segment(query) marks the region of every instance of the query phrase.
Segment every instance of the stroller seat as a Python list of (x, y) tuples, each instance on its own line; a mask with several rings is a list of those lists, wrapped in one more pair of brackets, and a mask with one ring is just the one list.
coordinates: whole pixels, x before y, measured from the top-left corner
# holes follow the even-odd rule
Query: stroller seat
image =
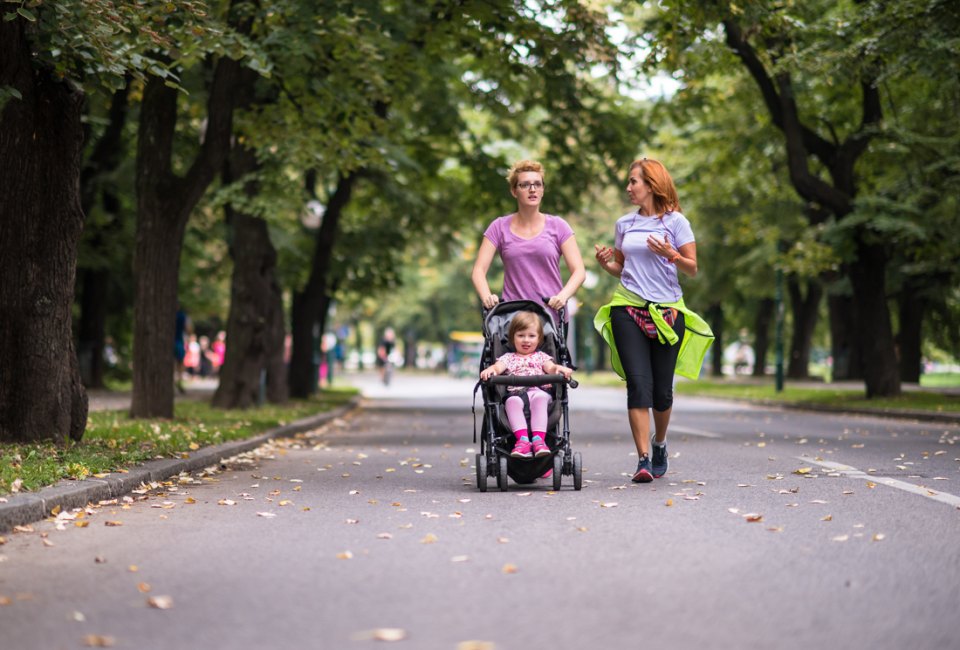
[[(569, 435), (567, 389), (577, 386), (574, 380), (567, 381), (562, 375), (543, 375), (532, 377), (505, 376), (501, 375), (480, 383), (483, 389), (484, 413), (481, 441), (481, 453), (477, 454), (477, 476), (479, 490), (486, 491), (487, 477), (495, 476), (501, 491), (507, 488), (507, 476), (522, 484), (532, 483), (550, 469), (554, 469), (553, 478), (554, 489), (560, 489), (562, 475), (574, 474), (574, 486), (578, 491), (581, 486), (580, 455), (571, 453)], [(561, 316), (559, 322), (554, 321), (551, 311), (536, 302), (523, 300), (500, 303), (485, 313), (483, 326), (484, 344), (481, 356), (481, 368), (490, 366), (503, 354), (513, 351), (508, 338), (509, 325), (516, 314), (522, 311), (533, 312), (539, 316), (543, 327), (543, 339), (540, 349), (561, 365), (573, 367), (566, 343), (566, 324)], [(514, 439), (503, 405), (509, 395), (508, 386), (529, 386), (547, 384), (552, 387), (552, 400), (548, 411), (547, 444), (552, 452), (550, 456), (528, 459), (517, 459), (510, 456)]]

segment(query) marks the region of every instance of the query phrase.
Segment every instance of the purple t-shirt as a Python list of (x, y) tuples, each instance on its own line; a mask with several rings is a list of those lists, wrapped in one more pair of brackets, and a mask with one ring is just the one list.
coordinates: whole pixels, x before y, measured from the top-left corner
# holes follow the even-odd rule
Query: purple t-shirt
[(621, 282), (625, 288), (654, 303), (674, 302), (683, 297), (676, 266), (647, 248), (647, 239), (652, 233), (661, 239), (665, 239), (676, 249), (695, 240), (689, 221), (680, 212), (668, 212), (661, 218), (642, 216), (635, 211), (621, 217), (616, 223), (615, 248), (624, 254), (625, 259)]
[(520, 300), (530, 300), (542, 305), (542, 298), (557, 295), (563, 287), (559, 266), (562, 244), (575, 234), (568, 223), (558, 216), (546, 215), (544, 229), (536, 236), (529, 239), (522, 238), (509, 231), (513, 214), (496, 218), (483, 234), (498, 250), (504, 266), (504, 283), (502, 297), (503, 301)]

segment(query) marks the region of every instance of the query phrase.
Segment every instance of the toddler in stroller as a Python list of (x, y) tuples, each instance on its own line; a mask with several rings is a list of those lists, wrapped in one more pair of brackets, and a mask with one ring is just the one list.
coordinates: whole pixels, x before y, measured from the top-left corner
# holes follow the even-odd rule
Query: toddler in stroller
[(508, 475), (519, 483), (530, 483), (552, 469), (554, 489), (559, 489), (563, 474), (574, 475), (574, 487), (579, 490), (582, 486), (580, 455), (570, 453), (566, 386), (575, 387), (577, 382), (571, 379), (570, 357), (565, 345), (565, 324), (561, 314), (559, 330), (546, 310), (532, 301), (513, 301), (499, 304), (484, 315), (484, 346), (480, 364), (486, 366), (481, 372), (479, 386), (483, 386), (484, 414), (481, 453), (476, 456), (478, 488), (485, 492), (488, 476), (494, 475), (501, 490), (506, 490)]

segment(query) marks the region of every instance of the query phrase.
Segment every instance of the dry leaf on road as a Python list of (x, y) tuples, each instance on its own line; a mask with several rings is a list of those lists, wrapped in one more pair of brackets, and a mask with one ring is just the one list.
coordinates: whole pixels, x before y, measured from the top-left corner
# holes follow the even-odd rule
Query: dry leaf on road
[(165, 610), (173, 608), (173, 600), (171, 596), (154, 596), (147, 599), (147, 604), (154, 608)]

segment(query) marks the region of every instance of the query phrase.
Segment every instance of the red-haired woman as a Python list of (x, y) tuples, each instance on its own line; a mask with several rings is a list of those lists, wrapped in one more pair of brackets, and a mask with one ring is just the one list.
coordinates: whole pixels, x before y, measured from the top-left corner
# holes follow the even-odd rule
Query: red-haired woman
[[(694, 278), (698, 271), (696, 242), (689, 221), (682, 213), (674, 182), (662, 163), (644, 158), (631, 164), (626, 192), (637, 209), (617, 220), (614, 247), (595, 245), (596, 259), (606, 271), (620, 280), (612, 301), (598, 311), (594, 323), (611, 348), (611, 365), (627, 382), (628, 418), (639, 457), (638, 466), (632, 478), (633, 482), (649, 482), (664, 475), (668, 466), (666, 435), (672, 411), (674, 373), (696, 379), (705, 354), (714, 336), (704, 320), (685, 306), (678, 272)], [(649, 411), (652, 407), (655, 427), (652, 460)]]

